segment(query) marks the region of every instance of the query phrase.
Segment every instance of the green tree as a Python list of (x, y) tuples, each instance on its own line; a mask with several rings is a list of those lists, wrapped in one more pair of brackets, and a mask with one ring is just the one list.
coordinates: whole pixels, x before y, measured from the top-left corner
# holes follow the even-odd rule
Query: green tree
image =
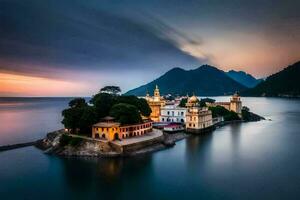
[(84, 98), (76, 98), (74, 99), (69, 102), (69, 106), (73, 108), (76, 107), (83, 107), (87, 105), (87, 104)]
[(65, 127), (66, 128), (70, 129), (72, 133), (90, 134), (92, 125), (96, 122), (96, 115), (93, 107), (88, 105), (83, 98), (77, 98), (70, 101), (69, 104), (70, 107), (62, 111), (62, 114), (63, 118), (62, 122)]
[(84, 108), (82, 107), (74, 107), (72, 108), (68, 108), (62, 111), (63, 121), (62, 119), (62, 124), (63, 124), (65, 128), (70, 129), (71, 133), (77, 133), (79, 128), (79, 124)]
[(186, 107), (186, 105), (188, 98), (182, 98), (179, 104), (179, 107)]
[(213, 111), (212, 112), (212, 116), (215, 117), (223, 117), (225, 121), (239, 120), (240, 118), (237, 113), (233, 112), (235, 111), (230, 111), (225, 108), (221, 106), (217, 106), (215, 107), (209, 107), (209, 110)]
[(106, 86), (100, 89), (100, 93), (106, 93), (114, 95), (117, 95), (121, 93), (121, 91), (120, 87), (116, 86)]
[(117, 101), (116, 96), (106, 93), (99, 93), (95, 95), (94, 95), (90, 101), (90, 103), (92, 103), (95, 109), (96, 117), (97, 121), (98, 121), (102, 118), (108, 115), (111, 108)]
[(121, 91), (115, 86), (108, 86), (101, 89), (100, 92), (93, 96), (91, 100), (90, 99), (91, 106), (87, 104), (84, 98), (75, 98), (69, 102), (69, 108), (62, 111), (63, 118), (62, 122), (66, 128), (70, 129), (72, 133), (90, 134), (91, 132), (92, 125), (99, 121), (102, 118), (106, 116), (111, 115), (119, 121), (124, 124), (138, 123), (142, 121), (141, 114), (144, 116), (148, 116), (151, 114), (151, 110), (146, 100), (145, 99), (141, 99), (135, 96), (123, 96), (117, 95), (117, 91)]
[(251, 117), (250, 110), (248, 107), (244, 106), (242, 108), (242, 119), (246, 121), (250, 121)]
[(206, 102), (201, 100), (200, 101), (199, 106), (202, 107), (206, 107)]
[(110, 112), (110, 116), (114, 117), (116, 120), (122, 124), (131, 124), (138, 123), (142, 122), (142, 119), (140, 115), (139, 111), (137, 107), (129, 104), (123, 103), (119, 103), (117, 104), (116, 104), (112, 107)]
[(206, 107), (206, 103), (213, 103), (216, 101), (214, 99), (208, 98), (203, 98), (199, 100), (201, 101), (199, 103), (200, 107)]
[(130, 104), (136, 106), (142, 115), (147, 117), (150, 116), (151, 112), (152, 112), (151, 109), (148, 104), (146, 100), (142, 98), (139, 98), (135, 96), (131, 95), (127, 96), (118, 96), (116, 99), (117, 103), (123, 103)]
[(149, 117), (152, 111), (149, 105), (145, 99), (141, 98), (140, 100), (139, 98), (138, 104), (137, 106), (143, 116)]
[(91, 133), (92, 129), (92, 125), (96, 123), (97, 121), (97, 119), (95, 109), (94, 107), (90, 106), (86, 105), (88, 106), (85, 106), (81, 114), (80, 121), (79, 120), (79, 125), (80, 133), (84, 134), (88, 134)]
[(201, 102), (209, 103), (213, 103), (217, 100), (214, 99), (208, 98), (203, 98), (202, 97)]

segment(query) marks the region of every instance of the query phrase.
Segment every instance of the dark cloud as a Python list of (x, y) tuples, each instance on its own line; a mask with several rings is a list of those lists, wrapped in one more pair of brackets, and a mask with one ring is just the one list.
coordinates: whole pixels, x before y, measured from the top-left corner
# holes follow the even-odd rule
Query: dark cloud
[[(275, 59), (281, 60), (286, 59), (286, 65), (298, 58), (300, 35), (300, 0), (233, 0), (229, 1), (217, 0), (108, 0), (0, 0), (0, 72), (7, 72), (54, 78), (73, 79), (89, 82), (105, 84), (126, 83), (129, 88), (152, 80), (173, 67), (193, 68), (203, 63), (224, 65), (223, 54), (233, 55), (231, 43), (243, 42), (228, 63), (234, 67), (239, 52), (247, 54), (246, 48), (250, 46), (265, 47), (265, 51), (271, 51)], [(201, 59), (197, 58), (182, 50), (182, 43), (195, 49)], [(271, 67), (275, 62), (267, 61), (259, 67)], [(249, 60), (241, 60), (240, 65), (248, 66)], [(228, 42), (218, 45), (219, 40)]]
[[(0, 34), (0, 61), (7, 63), (0, 66), (0, 70), (15, 71), (26, 73), (43, 74), (42, 66), (46, 73), (60, 69), (69, 70), (80, 70), (119, 69), (125, 68), (130, 70), (131, 69), (147, 67), (157, 68), (169, 65), (199, 64), (198, 60), (180, 50), (177, 41), (168, 36), (175, 35), (189, 41), (189, 38), (160, 22), (155, 26), (141, 22), (132, 18), (116, 14), (116, 12), (109, 12), (100, 6), (96, 7), (89, 3), (84, 4), (66, 0), (62, 1), (46, 1), (30, 0), (28, 1), (6, 0), (0, 2), (0, 15), (1, 19), (0, 24), (1, 29)], [(188, 42), (196, 42), (192, 40)]]

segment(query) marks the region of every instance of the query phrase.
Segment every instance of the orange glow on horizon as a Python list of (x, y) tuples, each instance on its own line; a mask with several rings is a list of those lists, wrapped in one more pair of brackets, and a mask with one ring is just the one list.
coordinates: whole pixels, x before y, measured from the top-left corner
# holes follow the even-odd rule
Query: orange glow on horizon
[(239, 71), (240, 70), (244, 71), (258, 78), (266, 77), (278, 72), (289, 65), (293, 64), (299, 60), (299, 45), (287, 39), (279, 44), (278, 45), (278, 40), (271, 40), (266, 37), (268, 36), (255, 32), (248, 32), (236, 34), (230, 31), (223, 33), (223, 37), (220, 37), (213, 32), (208, 36), (204, 37), (206, 38), (205, 43), (198, 45), (187, 43), (181, 43), (180, 49), (199, 59), (200, 61), (207, 60), (209, 64), (215, 66), (224, 71), (235, 70)]
[(74, 83), (69, 81), (57, 80), (45, 78), (29, 76), (10, 74), (4, 73), (0, 73), (0, 96), (72, 96), (76, 96), (76, 94), (74, 95), (74, 91), (78, 91), (78, 95), (80, 94), (79, 91), (84, 90), (86, 86), (81, 83)]

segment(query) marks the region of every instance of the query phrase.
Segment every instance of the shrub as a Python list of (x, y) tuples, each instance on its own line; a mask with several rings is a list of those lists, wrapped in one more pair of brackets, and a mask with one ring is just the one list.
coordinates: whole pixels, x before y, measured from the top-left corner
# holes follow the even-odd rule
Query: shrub
[(65, 146), (69, 145), (73, 146), (77, 146), (81, 143), (82, 139), (80, 138), (70, 136), (63, 134), (60, 139), (60, 146)]

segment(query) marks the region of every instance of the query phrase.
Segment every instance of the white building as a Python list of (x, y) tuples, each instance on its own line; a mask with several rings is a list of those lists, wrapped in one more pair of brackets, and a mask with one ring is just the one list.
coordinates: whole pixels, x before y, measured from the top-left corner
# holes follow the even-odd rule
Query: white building
[(161, 107), (161, 113), (160, 118), (159, 116), (161, 122), (174, 122), (185, 123), (186, 121), (186, 108), (178, 107), (174, 105), (167, 105), (163, 107)]
[(197, 97), (195, 96), (191, 96), (193, 97), (188, 98), (188, 102), (186, 104), (187, 108), (186, 119), (186, 128), (187, 132), (198, 133), (204, 132), (213, 128), (213, 125), (212, 112), (206, 107), (201, 108), (198, 103), (199, 101)]

